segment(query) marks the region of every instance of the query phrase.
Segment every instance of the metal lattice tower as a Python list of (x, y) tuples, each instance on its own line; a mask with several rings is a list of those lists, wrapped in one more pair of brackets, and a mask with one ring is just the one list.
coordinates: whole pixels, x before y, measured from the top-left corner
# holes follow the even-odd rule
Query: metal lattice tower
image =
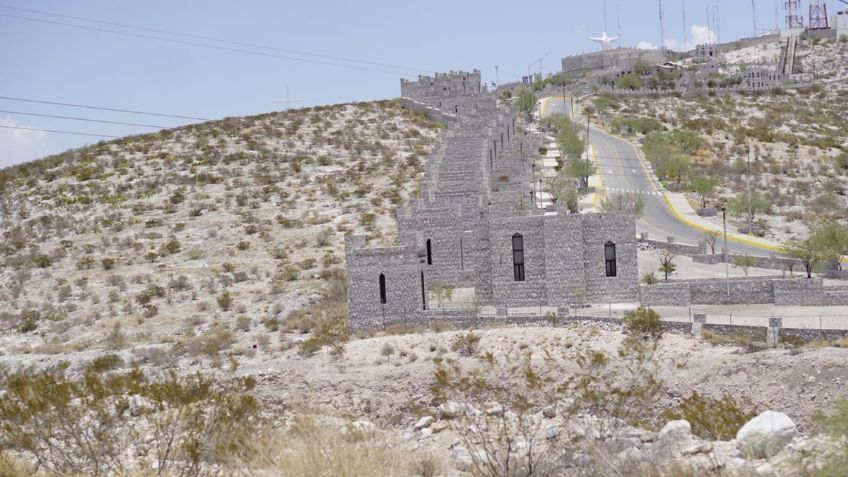
[(801, 14), (801, 0), (785, 0), (786, 20), (786, 24), (787, 28), (792, 29), (803, 28), (804, 26), (803, 16)]
[(821, 30), (829, 28), (829, 22), (827, 12), (827, 7), (826, 2), (819, 0), (810, 0), (809, 27), (810, 30)]

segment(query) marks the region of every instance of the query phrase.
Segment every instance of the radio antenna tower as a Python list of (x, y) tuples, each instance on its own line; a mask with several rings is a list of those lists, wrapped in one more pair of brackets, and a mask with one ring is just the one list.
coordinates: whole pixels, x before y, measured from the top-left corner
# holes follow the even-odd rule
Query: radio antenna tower
[(682, 11), (683, 33), (683, 40), (684, 50), (688, 50), (690, 48), (688, 47), (687, 28), (686, 15), (685, 0), (681, 0)]
[(803, 16), (800, 15), (800, 0), (785, 0), (786, 20), (786, 26), (790, 29), (796, 29), (803, 28), (804, 26)]
[(663, 7), (662, 0), (658, 0), (659, 6), (659, 11), (660, 31), (661, 37), (660, 48), (661, 50), (665, 48), (665, 41), (664, 24)]
[(756, 37), (758, 33), (757, 24), (756, 1), (757, 0), (752, 0), (753, 23), (753, 29), (755, 38)]
[(811, 0), (809, 8), (810, 11), (809, 16), (809, 30), (824, 30), (829, 29), (829, 25), (826, 2), (819, 0)]

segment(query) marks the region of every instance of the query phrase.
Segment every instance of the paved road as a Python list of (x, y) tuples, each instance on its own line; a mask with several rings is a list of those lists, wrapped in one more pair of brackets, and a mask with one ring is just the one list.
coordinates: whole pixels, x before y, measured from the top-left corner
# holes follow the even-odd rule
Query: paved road
[[(647, 232), (652, 239), (664, 240), (672, 235), (677, 242), (695, 245), (703, 238), (703, 232), (689, 226), (678, 220), (674, 215), (658, 189), (650, 172), (646, 169), (645, 164), (639, 157), (636, 149), (633, 144), (623, 139), (608, 134), (594, 127), (590, 127), (590, 141), (601, 178), (608, 193), (619, 191), (630, 191), (641, 192), (645, 202), (644, 213), (637, 223), (637, 231)], [(571, 115), (570, 99), (552, 98), (547, 101), (545, 108), (545, 115), (560, 114)], [(728, 248), (732, 253), (747, 253), (753, 255), (768, 256), (770, 252), (757, 247), (729, 241)], [(718, 244), (716, 248), (720, 249), (722, 245)]]

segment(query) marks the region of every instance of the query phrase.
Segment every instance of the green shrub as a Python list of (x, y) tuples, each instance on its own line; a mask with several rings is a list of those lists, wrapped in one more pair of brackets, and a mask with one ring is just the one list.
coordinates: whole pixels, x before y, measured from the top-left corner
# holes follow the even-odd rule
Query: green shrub
[(115, 264), (115, 258), (105, 257), (101, 260), (101, 263), (103, 270), (111, 270), (114, 268)]
[(26, 333), (37, 330), (38, 325), (37, 318), (31, 314), (29, 314), (22, 319), (19, 323), (17, 328), (20, 333)]
[(754, 410), (745, 411), (742, 406), (735, 399), (728, 395), (724, 395), (721, 399), (710, 398), (693, 391), (691, 395), (683, 400), (680, 404), (661, 413), (660, 417), (663, 422), (684, 419), (691, 424), (692, 433), (700, 438), (713, 441), (720, 440), (726, 441), (734, 438), (738, 430), (747, 422), (755, 417), (759, 413)]
[(468, 357), (476, 355), (479, 346), (480, 336), (470, 332), (457, 334), (451, 342), (451, 350), (456, 352), (463, 356)]
[(52, 260), (50, 256), (41, 254), (34, 256), (32, 260), (35, 265), (40, 268), (46, 268), (52, 265)]
[(635, 310), (627, 313), (622, 320), (625, 330), (629, 334), (635, 334), (650, 335), (654, 337), (658, 337), (662, 335), (664, 331), (664, 326), (658, 313), (652, 309), (640, 306)]
[(249, 250), (250, 246), (250, 242), (246, 241), (240, 241), (237, 245), (237, 249), (241, 251)]
[(643, 275), (642, 279), (642, 283), (649, 285), (655, 284), (659, 282), (659, 280), (654, 273), (655, 272), (648, 272)]
[(160, 249), (160, 254), (163, 256), (174, 254), (179, 252), (181, 248), (181, 245), (179, 241), (176, 237), (171, 237), (168, 242), (162, 245)]
[(217, 303), (220, 308), (224, 311), (228, 311), (232, 304), (232, 297), (228, 291), (223, 291), (216, 299)]
[(118, 354), (107, 354), (96, 358), (89, 363), (86, 369), (97, 373), (101, 373), (119, 368), (124, 365), (124, 361)]

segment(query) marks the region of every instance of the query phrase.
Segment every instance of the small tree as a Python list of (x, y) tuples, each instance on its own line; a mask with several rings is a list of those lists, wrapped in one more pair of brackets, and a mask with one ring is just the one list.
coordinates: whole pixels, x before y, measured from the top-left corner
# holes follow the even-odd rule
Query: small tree
[(744, 273), (747, 278), (749, 269), (749, 268), (754, 266), (757, 262), (755, 257), (749, 256), (746, 252), (746, 254), (739, 256), (733, 256), (733, 266), (738, 268), (742, 268)]
[(615, 193), (606, 197), (602, 203), (602, 211), (609, 213), (623, 213), (635, 215), (637, 217), (641, 217), (644, 211), (645, 203), (642, 195), (635, 193)]
[(693, 191), (698, 194), (702, 208), (706, 208), (708, 199), (711, 197), (718, 183), (717, 179), (710, 176), (702, 175), (703, 176), (698, 176), (692, 179), (691, 184)]
[(641, 90), (643, 85), (642, 81), (639, 77), (634, 74), (628, 74), (620, 77), (616, 82), (616, 86), (620, 89)]
[(444, 283), (435, 283), (430, 286), (430, 292), (435, 298), (438, 304), (440, 309), (444, 310), (444, 301), (451, 301), (455, 288), (453, 285)]
[(556, 176), (547, 182), (546, 188), (549, 193), (560, 203), (566, 206), (569, 212), (574, 213), (578, 213), (578, 205), (579, 195), (574, 178), (570, 177), (565, 170), (560, 170)]
[(565, 169), (567, 175), (579, 180), (583, 188), (588, 188), (589, 177), (595, 173), (595, 166), (589, 162), (579, 159), (570, 159)]
[(711, 254), (715, 255), (716, 242), (719, 236), (718, 232), (708, 231), (703, 236), (706, 243), (710, 248)]
[(533, 111), (536, 103), (537, 99), (535, 95), (531, 90), (523, 86), (518, 88), (515, 102), (518, 109), (521, 112), (528, 114)]
[(809, 236), (804, 239), (793, 239), (787, 242), (784, 247), (782, 253), (792, 258), (798, 259), (803, 265), (807, 274), (807, 278), (811, 278), (813, 269), (822, 261), (823, 255), (812, 237)]
[(659, 270), (664, 274), (664, 278), (667, 283), (669, 275), (673, 274), (676, 270), (676, 266), (673, 262), (675, 257), (669, 250), (664, 250), (660, 257), (660, 263)]
[[(760, 193), (755, 191), (751, 192), (750, 205), (751, 214), (750, 219), (753, 221), (757, 214), (766, 213), (770, 210), (771, 206), (767, 198)], [(749, 199), (747, 194), (740, 195), (731, 202), (729, 210), (733, 215), (740, 216), (747, 216), (749, 211)]]

